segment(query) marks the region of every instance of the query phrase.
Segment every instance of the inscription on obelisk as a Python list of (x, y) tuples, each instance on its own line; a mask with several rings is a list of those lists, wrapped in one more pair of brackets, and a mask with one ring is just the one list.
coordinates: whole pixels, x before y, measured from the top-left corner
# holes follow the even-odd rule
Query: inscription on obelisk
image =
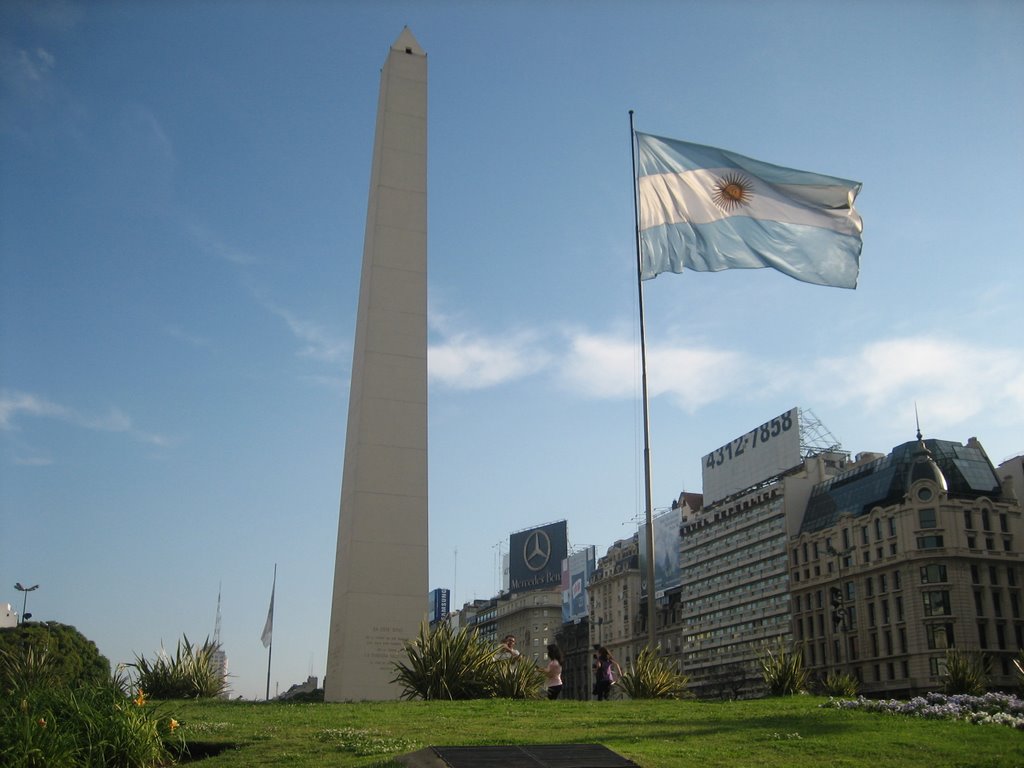
[(402, 659), (403, 642), (415, 637), (426, 614), (428, 579), (427, 409), (426, 320), (427, 298), (427, 60), (424, 51), (406, 27), (391, 48), (381, 74), (352, 371), (325, 687), (327, 701), (394, 699), (401, 691), (392, 683), (394, 662)]

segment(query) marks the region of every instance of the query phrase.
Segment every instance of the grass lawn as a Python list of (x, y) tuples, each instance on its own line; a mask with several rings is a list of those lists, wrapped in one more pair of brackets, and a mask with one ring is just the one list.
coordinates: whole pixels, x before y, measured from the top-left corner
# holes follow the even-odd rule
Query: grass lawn
[(647, 768), (703, 768), (861, 766), (876, 768), (1024, 767), (1024, 733), (1008, 727), (819, 708), (826, 699), (802, 696), (737, 702), (610, 701), (603, 702), (491, 700), (454, 702), (393, 702), (345, 704), (307, 704), (173, 701), (161, 705), (179, 721), (194, 758), (206, 755), (202, 768), (237, 768), (252, 766), (353, 766), (383, 768), (397, 765), (389, 758), (432, 745), (599, 743)]

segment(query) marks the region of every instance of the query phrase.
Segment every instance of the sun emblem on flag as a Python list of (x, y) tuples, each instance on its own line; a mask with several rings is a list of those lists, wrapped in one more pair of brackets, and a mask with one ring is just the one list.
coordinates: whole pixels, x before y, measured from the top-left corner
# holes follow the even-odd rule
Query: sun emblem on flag
[(732, 210), (748, 202), (752, 195), (752, 182), (741, 173), (733, 172), (718, 180), (714, 187), (713, 200), (720, 207), (727, 210)]

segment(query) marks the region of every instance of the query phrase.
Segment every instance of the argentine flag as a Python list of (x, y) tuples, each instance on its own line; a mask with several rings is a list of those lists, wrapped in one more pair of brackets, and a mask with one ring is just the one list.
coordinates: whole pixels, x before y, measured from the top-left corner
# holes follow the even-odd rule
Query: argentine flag
[(685, 269), (706, 272), (734, 269), (771, 267), (803, 282), (851, 289), (856, 287), (862, 243), (862, 221), (853, 206), (861, 183), (765, 163), (729, 151), (636, 132), (638, 155), (638, 185), (641, 247), (641, 279), (651, 279), (663, 272), (681, 273)]

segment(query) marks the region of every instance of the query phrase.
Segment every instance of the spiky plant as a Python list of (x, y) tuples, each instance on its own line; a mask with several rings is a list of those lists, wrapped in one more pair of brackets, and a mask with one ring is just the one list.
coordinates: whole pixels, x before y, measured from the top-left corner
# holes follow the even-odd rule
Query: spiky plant
[(402, 686), (402, 698), (431, 700), (440, 699), (456, 700), (486, 698), (491, 696), (494, 688), (496, 663), (491, 647), (481, 639), (476, 631), (463, 627), (456, 631), (444, 621), (431, 629), (421, 625), (418, 637), (405, 643), (405, 651), (408, 658), (408, 663), (395, 663), (396, 676), (392, 681)]
[(758, 661), (761, 669), (763, 679), (770, 694), (776, 696), (791, 695), (805, 692), (807, 687), (807, 675), (803, 662), (803, 655), (802, 648), (796, 647), (787, 648), (780, 642), (774, 650), (766, 647)]
[(679, 699), (685, 697), (688, 692), (689, 677), (679, 672), (675, 664), (668, 659), (660, 657), (658, 649), (644, 648), (619, 681), (622, 690), (632, 699)]
[(945, 670), (941, 677), (944, 694), (961, 694), (980, 695), (985, 692), (989, 678), (990, 663), (988, 657), (979, 651), (963, 650), (955, 647), (946, 649)]
[(132, 686), (143, 690), (150, 697), (161, 699), (192, 699), (216, 697), (224, 692), (226, 682), (212, 662), (213, 655), (220, 647), (208, 639), (201, 645), (193, 645), (184, 634), (183, 640), (179, 641), (173, 658), (162, 649), (152, 661), (137, 655), (135, 663), (127, 666), (135, 670)]
[(544, 671), (526, 658), (519, 656), (511, 659), (495, 661), (493, 683), (491, 693), (495, 698), (535, 699), (543, 697), (546, 678)]
[(1017, 657), (1012, 661), (1017, 671), (1017, 680), (1018, 688), (1022, 691), (1024, 691), (1024, 648), (1018, 652)]
[(859, 693), (860, 681), (853, 675), (848, 673), (830, 672), (821, 683), (821, 689), (824, 694), (836, 697), (854, 697)]

